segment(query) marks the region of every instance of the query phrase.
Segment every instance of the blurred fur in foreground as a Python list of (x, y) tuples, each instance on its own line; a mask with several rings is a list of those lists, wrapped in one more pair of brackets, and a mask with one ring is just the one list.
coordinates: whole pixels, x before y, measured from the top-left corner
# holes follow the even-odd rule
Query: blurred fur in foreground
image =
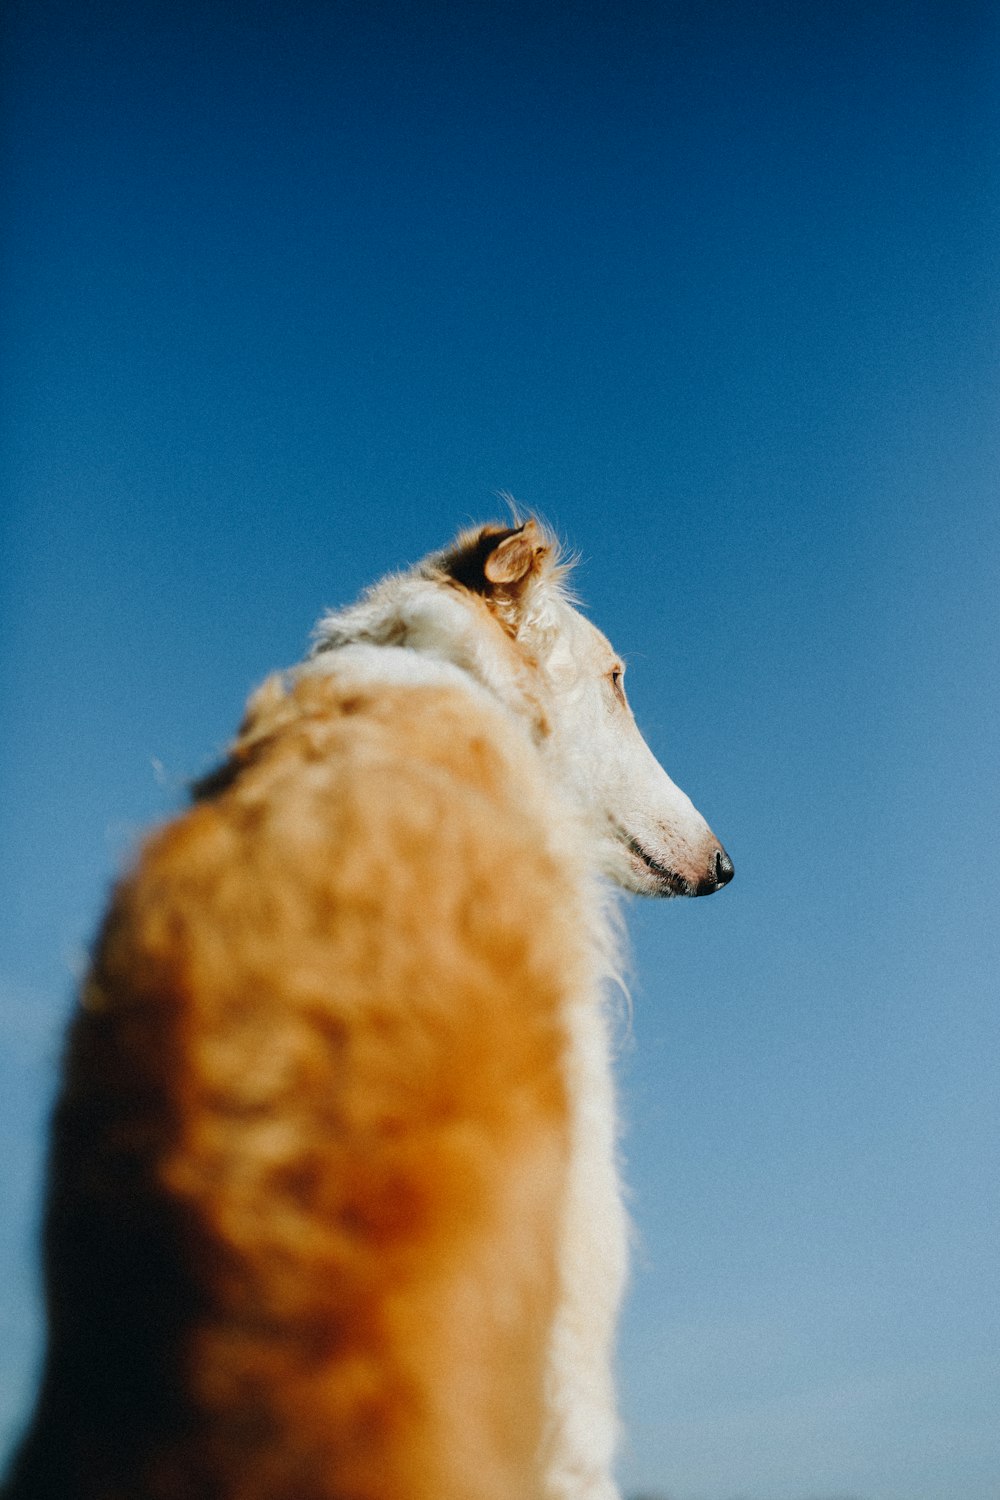
[(227, 762), (200, 787), (193, 807), (149, 839), (113, 897), (72, 1027), (54, 1127), (46, 1234), (49, 1346), (38, 1410), (2, 1494), (12, 1500), (557, 1500), (609, 1500), (616, 1425), (609, 1353), (626, 1260), (602, 985), (615, 965), (601, 874), (651, 894), (701, 894), (726, 882), (733, 870), (707, 826), (652, 758), (633, 724), (614, 651), (569, 602), (551, 540), (531, 521), (518, 528), (485, 527), (322, 622), (312, 659), (257, 692)]

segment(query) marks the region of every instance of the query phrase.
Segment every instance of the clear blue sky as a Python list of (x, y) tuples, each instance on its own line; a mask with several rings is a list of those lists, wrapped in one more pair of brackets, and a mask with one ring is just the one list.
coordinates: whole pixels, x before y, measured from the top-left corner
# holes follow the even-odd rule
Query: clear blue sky
[(626, 1487), (689, 1500), (995, 1500), (1000, 1494), (998, 1244), (998, 717), (1000, 17), (988, 2), (537, 4), (12, 0), (4, 9), (2, 674), (0, 840), (0, 1433), (9, 1441), (29, 1401), (39, 1330), (33, 1263), (44, 1119), (73, 978), (114, 870), (142, 826), (176, 806), (231, 733), (251, 685), (300, 654), (318, 611), (495, 511), (498, 489), (545, 513), (583, 554), (578, 587), (629, 661), (631, 695), (652, 744), (731, 850), (738, 879), (715, 900), (632, 905), (635, 1021), (620, 1063), (638, 1249), (622, 1344)]

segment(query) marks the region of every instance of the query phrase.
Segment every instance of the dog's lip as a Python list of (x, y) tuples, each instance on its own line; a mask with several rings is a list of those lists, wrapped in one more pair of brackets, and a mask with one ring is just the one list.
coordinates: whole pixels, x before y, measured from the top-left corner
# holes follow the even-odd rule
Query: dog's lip
[(694, 895), (694, 889), (690, 882), (658, 861), (634, 836), (630, 835), (623, 829), (619, 833), (620, 838), (642, 872), (652, 874), (662, 886), (675, 895), (690, 896)]

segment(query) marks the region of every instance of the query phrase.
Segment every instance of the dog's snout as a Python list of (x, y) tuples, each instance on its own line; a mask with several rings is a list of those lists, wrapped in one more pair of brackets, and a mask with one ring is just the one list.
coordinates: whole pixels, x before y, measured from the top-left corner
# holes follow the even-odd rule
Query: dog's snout
[(696, 895), (700, 896), (713, 893), (720, 889), (731, 881), (735, 873), (733, 864), (726, 852), (720, 845), (716, 850), (712, 866), (711, 873), (701, 880), (696, 889)]

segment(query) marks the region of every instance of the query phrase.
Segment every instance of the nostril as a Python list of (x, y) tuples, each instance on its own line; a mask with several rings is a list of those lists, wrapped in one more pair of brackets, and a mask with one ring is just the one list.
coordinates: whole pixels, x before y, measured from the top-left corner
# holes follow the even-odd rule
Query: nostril
[(734, 875), (734, 866), (723, 848), (719, 846), (716, 851), (710, 867), (710, 871), (695, 887), (694, 894), (699, 896), (714, 893), (730, 882)]

